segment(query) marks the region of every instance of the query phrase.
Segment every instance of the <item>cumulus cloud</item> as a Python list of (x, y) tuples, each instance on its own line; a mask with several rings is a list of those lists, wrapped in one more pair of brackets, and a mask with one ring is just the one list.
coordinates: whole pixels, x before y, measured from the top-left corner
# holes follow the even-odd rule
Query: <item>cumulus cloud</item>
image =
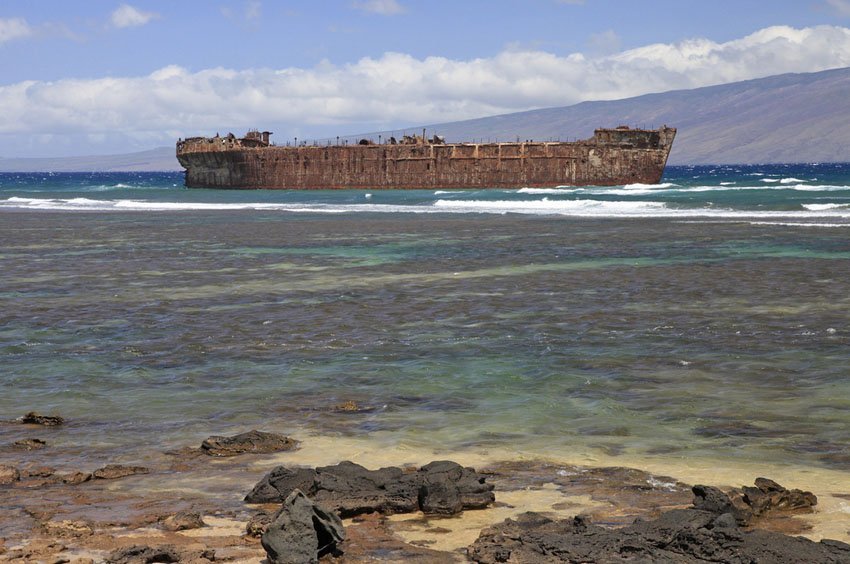
[(457, 60), (440, 57), (417, 58), (403, 53), (390, 53), (340, 66), (325, 62), (313, 68), (255, 69), (237, 70), (218, 67), (194, 72), (173, 65), (144, 76), (132, 78), (68, 79), (54, 82), (27, 81), (0, 87), (0, 135), (11, 137), (20, 133), (45, 134), (131, 135), (150, 144), (170, 142), (176, 136), (214, 132), (227, 127), (283, 125), (308, 134), (331, 127), (339, 133), (400, 127), (404, 125), (451, 121), (542, 107), (569, 105), (587, 100), (618, 99), (652, 92), (698, 87), (790, 72), (809, 72), (850, 65), (850, 28), (825, 26), (800, 29), (781, 26), (763, 29), (743, 38), (721, 44), (702, 38), (669, 44), (655, 44), (594, 58), (578, 53), (562, 56), (537, 50), (509, 50), (488, 58)]
[(354, 2), (354, 7), (364, 11), (385, 15), (394, 15), (404, 12), (403, 6), (399, 4), (397, 0), (365, 0)]
[(117, 28), (135, 27), (144, 25), (153, 19), (159, 17), (158, 13), (148, 12), (144, 12), (128, 4), (123, 4), (112, 13), (110, 19), (111, 24)]
[(32, 29), (24, 19), (20, 18), (7, 18), (9, 19), (0, 18), (0, 44), (17, 39), (29, 36), (33, 33)]

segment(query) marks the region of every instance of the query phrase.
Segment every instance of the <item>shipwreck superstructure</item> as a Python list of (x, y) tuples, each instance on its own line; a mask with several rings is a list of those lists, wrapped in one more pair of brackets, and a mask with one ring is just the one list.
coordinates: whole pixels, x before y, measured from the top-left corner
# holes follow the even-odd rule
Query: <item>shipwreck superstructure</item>
[(526, 141), (488, 143), (447, 143), (439, 136), (404, 136), (400, 141), (393, 138), (377, 143), (364, 138), (355, 144), (344, 143), (280, 146), (270, 143), (270, 132), (250, 131), (242, 139), (235, 136), (195, 137), (177, 141), (176, 152), (179, 162), (186, 170), (185, 185), (194, 188), (263, 189), (449, 189), (575, 186), (591, 185), (606, 186), (638, 183), (655, 184), (661, 179), (676, 132), (676, 128), (637, 129), (621, 126), (609, 129), (597, 129), (591, 139), (569, 142)]

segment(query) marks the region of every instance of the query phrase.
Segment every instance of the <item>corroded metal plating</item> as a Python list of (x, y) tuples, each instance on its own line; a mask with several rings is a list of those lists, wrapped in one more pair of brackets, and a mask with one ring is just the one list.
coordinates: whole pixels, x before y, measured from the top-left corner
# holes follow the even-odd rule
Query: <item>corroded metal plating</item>
[(232, 136), (207, 138), (198, 137), (177, 141), (177, 158), (186, 171), (186, 187), (257, 189), (437, 189), (547, 187), (566, 185), (621, 185), (635, 183), (655, 184), (660, 181), (677, 129), (665, 127), (655, 130), (632, 129), (624, 127), (596, 130), (592, 138), (576, 142), (445, 143), (439, 138), (416, 137), (380, 144), (365, 141), (355, 145), (276, 146), (269, 143), (269, 132), (251, 131), (243, 139)]

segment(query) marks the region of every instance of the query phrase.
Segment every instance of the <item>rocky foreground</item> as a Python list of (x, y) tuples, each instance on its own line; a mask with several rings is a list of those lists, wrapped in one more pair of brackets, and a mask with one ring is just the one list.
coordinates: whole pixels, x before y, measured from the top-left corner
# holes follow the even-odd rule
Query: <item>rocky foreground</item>
[[(586, 468), (539, 462), (507, 462), (476, 470), (450, 461), (436, 461), (420, 467), (391, 467), (372, 470), (351, 462), (314, 468), (291, 465), (275, 466), (242, 492), (218, 492), (218, 499), (210, 494), (220, 473), (250, 472), (251, 464), (264, 455), (297, 449), (298, 441), (272, 433), (253, 431), (230, 437), (209, 437), (201, 446), (163, 455), (169, 464), (157, 467), (113, 463), (93, 470), (58, 470), (31, 462), (29, 452), (49, 452), (49, 442), (28, 438), (0, 448), (0, 562), (94, 563), (130, 564), (160, 562), (258, 562), (279, 563), (392, 561), (397, 562), (801, 562), (850, 563), (850, 545), (837, 541), (814, 542), (795, 535), (805, 532), (806, 524), (795, 516), (813, 511), (818, 501), (810, 492), (785, 488), (771, 480), (759, 477), (751, 487), (721, 489), (704, 485), (688, 486), (673, 479), (626, 468)], [(197, 484), (198, 494), (149, 486), (177, 478)], [(456, 534), (457, 525), (470, 522), (489, 523), (467, 540)], [(543, 511), (522, 511), (518, 501), (528, 497), (550, 500)], [(62, 420), (27, 413), (25, 425), (62, 425)], [(572, 513), (572, 500), (591, 500), (592, 506)]]

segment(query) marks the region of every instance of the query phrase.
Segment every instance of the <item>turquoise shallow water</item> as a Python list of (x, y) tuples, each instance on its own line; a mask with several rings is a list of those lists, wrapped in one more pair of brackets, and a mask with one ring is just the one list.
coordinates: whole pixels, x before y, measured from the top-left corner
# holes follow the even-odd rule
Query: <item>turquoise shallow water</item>
[[(224, 192), (182, 190), (178, 175), (0, 175), (0, 419), (11, 419), (31, 410), (62, 413), (71, 423), (49, 435), (70, 462), (195, 443), (212, 433), (262, 428), (282, 430), (306, 428), (338, 436), (366, 437), (385, 445), (451, 449), (510, 448), (554, 454), (587, 448), (622, 457), (676, 456), (706, 463), (741, 460), (850, 470), (850, 381), (847, 377), (850, 306), (850, 166), (674, 168), (663, 185), (553, 191), (512, 191), (368, 193)], [(0, 444), (33, 432), (0, 424)], [(357, 414), (335, 413), (332, 406), (352, 399), (367, 410)]]

